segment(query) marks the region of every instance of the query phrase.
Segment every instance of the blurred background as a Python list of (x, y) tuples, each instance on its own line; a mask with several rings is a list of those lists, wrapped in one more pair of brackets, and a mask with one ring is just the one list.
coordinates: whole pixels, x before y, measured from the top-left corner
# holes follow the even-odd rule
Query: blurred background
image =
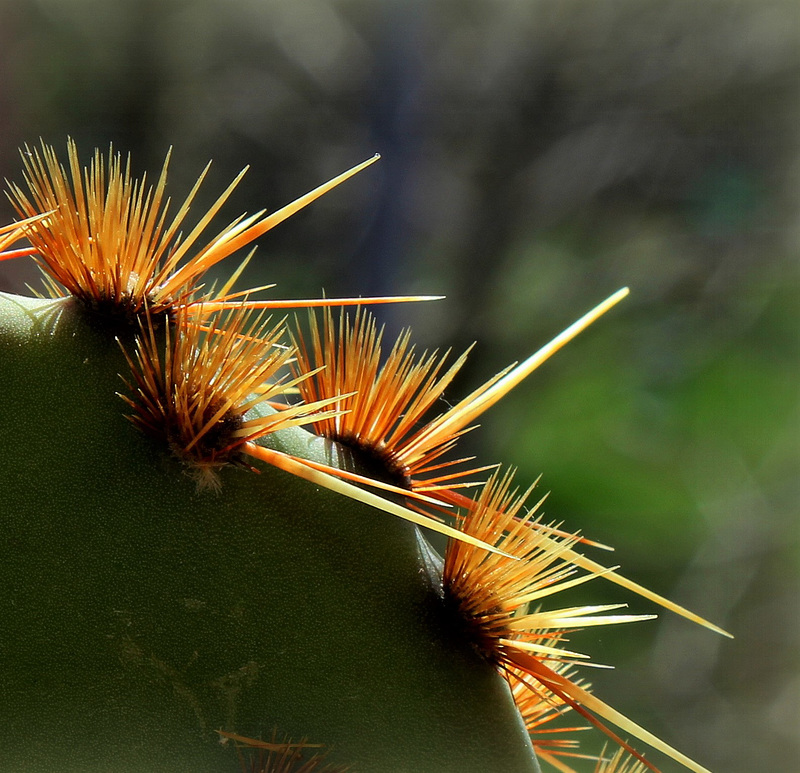
[[(489, 412), (464, 444), (483, 461), (515, 464), (524, 484), (543, 472), (549, 515), (617, 549), (597, 559), (621, 564), (627, 574), (734, 632), (730, 642), (665, 613), (658, 620), (574, 637), (576, 646), (618, 669), (589, 673), (600, 696), (717, 773), (800, 770), (800, 413), (798, 409), (800, 7), (795, 0), (613, 2), (445, 0), (436, 3), (381, 0), (0, 0), (0, 175), (21, 182), (19, 146), (43, 139), (61, 149), (72, 135), (85, 161), (95, 147), (130, 152), (135, 174), (157, 172), (169, 147), (174, 146), (169, 190), (180, 200), (209, 158), (215, 161), (195, 212), (210, 203), (244, 165), (252, 166), (217, 223), (220, 228), (243, 211), (275, 209), (377, 151), (383, 160), (264, 237), (246, 277), (248, 285), (277, 282), (272, 298), (423, 292), (447, 295), (446, 301), (376, 310), (393, 333), (410, 324), (420, 347), (477, 347), (449, 398), (456, 400), (510, 362), (522, 359), (619, 286), (630, 285), (631, 296)], [(0, 263), (0, 290), (19, 290), (39, 279), (29, 262)], [(630, 601), (633, 612), (652, 612), (652, 607), (598, 580), (593, 599)], [(0, 223), (13, 219), (12, 207), (1, 201)], [(587, 750), (598, 751), (602, 740), (586, 738)]]

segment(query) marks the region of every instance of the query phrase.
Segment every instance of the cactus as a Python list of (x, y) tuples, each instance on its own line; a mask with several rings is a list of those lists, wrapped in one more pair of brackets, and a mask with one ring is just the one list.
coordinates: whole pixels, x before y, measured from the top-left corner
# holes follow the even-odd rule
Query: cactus
[[(370, 162), (366, 162), (274, 214), (240, 218), (199, 248), (201, 234), (234, 188), (236, 180), (185, 238), (179, 232), (197, 187), (168, 220), (165, 166), (155, 185), (134, 181), (118, 155), (97, 155), (85, 171), (71, 142), (65, 170), (50, 147), (25, 152), (25, 185), (9, 189), (21, 220), (0, 230), (0, 259), (35, 257), (44, 270), (50, 298), (0, 295), (0, 490), (3, 496), (1, 769), (5, 771), (109, 771), (220, 773), (227, 771), (538, 771), (540, 760), (564, 771), (575, 746), (569, 722), (559, 743), (541, 727), (568, 712), (600, 728), (637, 758), (631, 764), (653, 767), (616, 732), (647, 742), (696, 771), (705, 770), (606, 705), (573, 673), (584, 655), (566, 649), (562, 637), (571, 629), (647, 618), (607, 613), (617, 606), (561, 608), (551, 600), (561, 591), (601, 576), (713, 629), (710, 624), (583, 555), (584, 540), (547, 522), (513, 485), (513, 475), (451, 461), (453, 446), (479, 415), (548, 357), (627, 293), (618, 292), (522, 364), (508, 369), (432, 420), (430, 410), (464, 360), (414, 354), (408, 332), (384, 355), (374, 320), (360, 309), (334, 318), (330, 306), (361, 304), (360, 300), (260, 301), (232, 289), (247, 260), (219, 290), (201, 286), (204, 272)], [(289, 306), (323, 306), (306, 334), (265, 313)], [(427, 543), (425, 530), (444, 532), (449, 544), (443, 560)], [(7, 250), (24, 237), (31, 246)]]

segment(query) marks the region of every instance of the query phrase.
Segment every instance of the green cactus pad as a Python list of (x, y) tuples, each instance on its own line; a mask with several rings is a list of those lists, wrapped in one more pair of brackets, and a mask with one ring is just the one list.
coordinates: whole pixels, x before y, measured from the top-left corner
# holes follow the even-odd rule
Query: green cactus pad
[[(353, 773), (533, 773), (539, 766), (503, 677), (465, 645), (453, 640), (442, 621), (435, 568), (414, 526), (261, 464), (260, 474), (231, 466), (221, 471), (221, 492), (201, 491), (176, 458), (132, 427), (118, 394), (127, 365), (116, 341), (90, 325), (75, 301), (32, 299), (0, 294), (0, 523), (2, 528), (0, 674), (0, 769), (6, 773), (235, 773), (240, 767), (232, 748), (221, 743), (217, 729), (266, 740), (274, 731), (326, 745), (331, 763), (351, 764)], [(326, 464), (337, 457), (334, 446), (296, 427), (268, 436), (265, 444)]]

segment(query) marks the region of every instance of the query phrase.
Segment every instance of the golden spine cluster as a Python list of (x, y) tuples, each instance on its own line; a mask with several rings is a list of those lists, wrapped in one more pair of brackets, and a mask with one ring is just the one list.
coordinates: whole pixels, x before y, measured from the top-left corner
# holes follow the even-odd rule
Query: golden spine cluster
[(242, 773), (347, 773), (350, 767), (330, 764), (325, 761), (326, 754), (322, 749), (322, 745), (311, 743), (305, 740), (293, 742), (289, 739), (279, 741), (274, 731), (270, 741), (262, 741), (223, 731), (218, 731), (223, 743), (232, 743), (235, 747)]
[[(262, 461), (447, 536), (441, 593), (443, 618), (507, 679), (540, 758), (559, 770), (569, 772), (568, 757), (596, 758), (598, 773), (636, 773), (652, 766), (607, 725), (644, 742), (699, 773), (706, 770), (596, 698), (575, 672), (589, 657), (564, 647), (569, 630), (648, 619), (651, 615), (614, 614), (621, 605), (554, 607), (549, 603), (559, 593), (601, 576), (718, 632), (724, 631), (577, 552), (586, 539), (542, 520), (541, 505), (525, 506), (533, 486), (521, 494), (514, 489), (513, 474), (494, 471), (485, 482), (480, 475), (498, 465), (476, 466), (473, 459), (450, 458), (459, 440), (482, 414), (550, 356), (628, 294), (626, 288), (615, 293), (522, 363), (511, 365), (439, 415), (429, 416), (467, 357), (467, 351), (446, 367), (448, 353), (416, 353), (407, 330), (383, 354), (383, 333), (372, 316), (360, 308), (335, 320), (330, 307), (425, 299), (421, 297), (255, 301), (250, 298), (260, 288), (234, 293), (232, 289), (250, 256), (218, 292), (203, 289), (206, 271), (374, 160), (366, 161), (268, 217), (262, 212), (238, 218), (204, 243), (201, 237), (242, 176), (238, 176), (184, 238), (179, 232), (208, 167), (171, 218), (166, 193), (168, 154), (155, 186), (132, 178), (129, 161), (96, 152), (88, 168), (81, 167), (74, 142), (69, 141), (66, 169), (50, 146), (22, 152), (27, 190), (12, 184), (9, 195), (22, 219), (0, 229), (0, 260), (35, 254), (52, 297), (76, 299), (90, 313), (113, 319), (131, 372), (123, 375), (131, 421), (181, 460), (201, 486), (220, 489), (219, 470), (230, 463), (254, 468)], [(260, 439), (283, 428), (302, 425), (350, 450), (354, 465), (350, 470), (315, 464), (261, 445)], [(239, 747), (259, 751), (249, 771), (330, 770), (317, 757), (302, 762), (303, 745), (268, 743), (227, 735)], [(557, 728), (559, 718), (574, 710), (635, 756), (606, 758), (579, 752), (576, 725)], [(286, 320), (271, 321), (265, 309), (322, 305), (322, 317), (311, 311), (309, 334), (287, 330)], [(363, 487), (402, 495), (405, 506)], [(7, 250), (24, 237), (32, 246)], [(470, 487), (481, 487), (473, 499), (463, 492)]]

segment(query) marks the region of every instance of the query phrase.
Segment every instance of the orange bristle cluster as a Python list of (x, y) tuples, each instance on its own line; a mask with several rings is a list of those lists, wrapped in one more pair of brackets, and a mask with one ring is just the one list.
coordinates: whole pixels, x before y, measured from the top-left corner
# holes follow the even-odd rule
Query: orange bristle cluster
[(324, 762), (328, 752), (319, 752), (323, 745), (309, 743), (305, 739), (295, 743), (288, 739), (282, 741), (278, 739), (277, 733), (273, 732), (272, 739), (267, 742), (224, 731), (218, 731), (224, 744), (229, 741), (234, 743), (241, 768), (242, 773), (345, 773), (350, 770), (349, 766), (334, 765)]
[(227, 463), (242, 461), (242, 447), (250, 441), (279, 429), (307, 423), (326, 403), (301, 404), (279, 412), (247, 416), (251, 409), (265, 404), (295, 386), (298, 380), (289, 378), (285, 366), (292, 356), (292, 349), (284, 344), (283, 321), (272, 325), (268, 316), (239, 307), (214, 315), (204, 327), (190, 322), (186, 307), (177, 311), (177, 333), (169, 328), (160, 331), (148, 315), (132, 355), (125, 353), (133, 373), (132, 396), (122, 396), (134, 410), (131, 419), (142, 430), (165, 441), (173, 453), (196, 472), (200, 481), (213, 485), (216, 480), (214, 472)]
[(512, 663), (516, 651), (532, 652), (551, 660), (570, 662), (585, 656), (552, 645), (566, 630), (649, 618), (653, 616), (598, 615), (621, 605), (576, 607), (547, 611), (527, 611), (528, 605), (596, 577), (597, 573), (589, 572), (576, 578), (577, 569), (569, 559), (569, 552), (578, 540), (578, 535), (551, 537), (537, 527), (536, 513), (545, 498), (526, 512), (524, 505), (534, 486), (522, 494), (512, 489), (513, 473), (494, 474), (465, 514), (459, 528), (464, 532), (494, 544), (509, 556), (481, 553), (455, 541), (448, 544), (444, 562), (443, 583), (445, 603), (483, 657), (498, 665)]
[[(166, 196), (168, 153), (156, 184), (152, 186), (132, 178), (129, 159), (124, 164), (121, 155), (110, 150), (108, 160), (97, 150), (88, 168), (81, 168), (75, 143), (68, 141), (68, 168), (61, 165), (53, 148), (42, 143), (42, 150), (26, 148), (23, 157), (28, 195), (18, 185), (11, 185), (11, 199), (22, 217), (50, 211), (45, 220), (27, 230), (27, 237), (36, 250), (54, 295), (70, 294), (82, 301), (87, 307), (106, 316), (122, 318), (132, 322), (148, 307), (152, 315), (158, 315), (189, 299), (196, 290), (188, 274), (176, 283), (173, 276), (179, 263), (230, 194), (238, 177), (185, 239), (178, 233), (206, 172), (202, 175), (174, 216), (168, 220), (169, 201)], [(209, 256), (237, 225), (233, 224), (216, 237), (195, 259), (198, 274), (205, 270)]]
[(494, 474), (466, 512), (458, 527), (467, 534), (495, 545), (501, 552), (490, 554), (454, 540), (448, 541), (442, 577), (444, 618), (453, 631), (465, 638), (484, 659), (540, 693), (542, 687), (604, 732), (652, 770), (657, 770), (604, 723), (603, 719), (675, 759), (696, 773), (708, 773), (705, 769), (597, 698), (563, 669), (564, 664), (585, 664), (586, 655), (563, 648), (560, 644), (570, 630), (653, 618), (649, 615), (603, 614), (626, 606), (621, 604), (532, 610), (528, 607), (594, 578), (611, 574), (611, 570), (580, 569), (573, 547), (578, 537), (553, 536), (535, 526), (543, 499), (527, 511), (524, 505), (534, 486), (520, 496), (512, 487), (513, 474)]
[(244, 295), (250, 308), (276, 308), (324, 305), (398, 302), (429, 299), (433, 296), (404, 296), (368, 299), (359, 298), (276, 301), (250, 301), (249, 295), (265, 286), (231, 294), (232, 278), (218, 293), (203, 292), (202, 277), (212, 266), (246, 246), (284, 220), (375, 161), (377, 156), (356, 166), (272, 214), (264, 216), (264, 211), (238, 218), (209, 239), (203, 235), (246, 171), (241, 172), (185, 236), (181, 232), (192, 204), (209, 169), (208, 164), (174, 215), (170, 216), (166, 192), (169, 152), (154, 186), (132, 178), (130, 162), (110, 148), (108, 158), (96, 150), (88, 169), (81, 167), (75, 142), (68, 140), (68, 167), (61, 165), (54, 149), (43, 143), (41, 149), (26, 147), (22, 155), (27, 192), (11, 183), (9, 197), (20, 215), (31, 223), (23, 231), (33, 249), (18, 251), (8, 258), (37, 253), (49, 291), (55, 297), (70, 295), (80, 300), (88, 310), (101, 317), (104, 328), (134, 327), (146, 308), (153, 318), (188, 305), (195, 314), (211, 314), (239, 303)]
[(421, 431), (423, 419), (435, 405), (466, 359), (465, 353), (442, 373), (447, 354), (439, 356), (437, 352), (417, 354), (410, 342), (410, 331), (404, 331), (393, 345), (384, 362), (382, 355), (383, 330), (378, 330), (374, 317), (362, 309), (357, 310), (352, 321), (343, 310), (336, 326), (331, 310), (325, 309), (321, 328), (315, 315), (310, 313), (310, 338), (308, 342), (299, 332), (295, 337), (298, 353), (293, 369), (296, 375), (314, 373), (299, 385), (301, 396), (308, 401), (342, 395), (339, 406), (343, 412), (331, 417), (315, 421), (313, 427), (317, 433), (335, 440), (352, 449), (361, 467), (377, 478), (383, 477), (401, 487), (431, 492), (437, 489), (457, 487), (453, 480), (470, 474), (474, 470), (428, 479), (418, 477), (457, 463), (439, 464), (438, 459), (453, 447), (461, 431), (435, 437), (421, 445), (416, 442)]

